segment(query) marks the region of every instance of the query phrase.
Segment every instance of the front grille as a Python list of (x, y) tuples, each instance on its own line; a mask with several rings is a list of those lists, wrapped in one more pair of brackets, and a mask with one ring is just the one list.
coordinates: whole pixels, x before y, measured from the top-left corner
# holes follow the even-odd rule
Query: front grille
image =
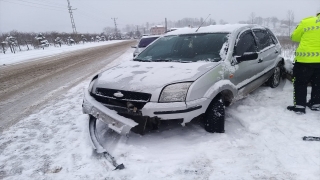
[[(97, 88), (95, 94), (91, 94), (97, 101), (105, 105), (106, 106), (110, 105), (113, 106), (126, 108), (130, 109), (137, 108), (138, 110), (142, 109), (145, 104), (150, 101), (151, 96), (152, 95), (147, 93), (135, 92), (110, 89), (101, 88)], [(113, 94), (121, 92), (122, 95), (123, 93), (123, 97), (115, 97)], [(128, 104), (130, 104), (129, 106), (128, 108)]]
[[(138, 92), (127, 91), (119, 90), (110, 89), (102, 88), (97, 88), (96, 90), (96, 94), (102, 96), (107, 97), (113, 99), (129, 101), (143, 102), (147, 102), (150, 100), (151, 96), (151, 94)], [(116, 93), (117, 93), (120, 92), (123, 94), (123, 97), (117, 97), (113, 95)]]

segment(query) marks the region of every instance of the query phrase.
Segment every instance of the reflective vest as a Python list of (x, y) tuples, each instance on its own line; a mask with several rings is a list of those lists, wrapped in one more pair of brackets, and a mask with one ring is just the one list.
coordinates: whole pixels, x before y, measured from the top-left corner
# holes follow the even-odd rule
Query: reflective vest
[(295, 60), (296, 62), (307, 63), (320, 63), (320, 15), (316, 16), (318, 17), (310, 17), (303, 19), (297, 27), (293, 32), (291, 36), (292, 41), (299, 42), (300, 42), (295, 54)]

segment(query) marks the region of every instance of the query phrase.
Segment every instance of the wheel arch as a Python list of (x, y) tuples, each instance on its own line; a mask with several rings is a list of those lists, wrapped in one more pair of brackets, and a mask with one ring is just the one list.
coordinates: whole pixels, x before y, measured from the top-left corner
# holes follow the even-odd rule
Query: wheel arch
[(228, 80), (224, 80), (220, 81), (211, 86), (207, 91), (204, 96), (206, 98), (211, 99), (211, 102), (217, 98), (217, 97), (221, 98), (225, 106), (229, 106), (234, 100), (237, 95), (238, 91), (235, 85)]

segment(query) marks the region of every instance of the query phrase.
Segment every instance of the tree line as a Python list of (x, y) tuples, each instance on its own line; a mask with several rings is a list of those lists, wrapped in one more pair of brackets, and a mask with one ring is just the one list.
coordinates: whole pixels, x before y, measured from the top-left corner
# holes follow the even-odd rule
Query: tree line
[[(264, 17), (257, 15), (253, 12), (249, 14), (248, 18), (245, 20), (238, 21), (238, 23), (243, 24), (255, 24), (262, 25), (268, 27), (272, 29), (283, 36), (289, 36), (297, 24), (294, 17), (294, 13), (292, 10), (288, 10), (284, 19), (280, 19), (275, 16), (268, 17)], [(191, 26), (194, 27), (199, 27), (202, 23), (204, 27), (205, 26), (219, 24), (228, 24), (228, 22), (223, 19), (217, 20), (210, 18), (209, 17), (205, 22), (203, 17), (199, 18), (183, 18), (179, 20), (173, 21), (175, 20), (167, 20), (167, 29), (174, 28), (179, 28)], [(150, 28), (153, 26), (160, 25), (165, 26), (165, 21), (157, 23), (153, 23), (147, 22), (143, 24), (138, 25), (130, 24), (125, 25), (121, 30), (117, 28), (117, 34), (121, 34), (121, 31), (126, 35), (130, 37), (137, 36), (144, 34), (149, 34)], [(103, 30), (104, 33), (109, 34), (115, 34), (115, 27), (105, 27)]]
[[(6, 38), (10, 36), (16, 38), (18, 44), (20, 45), (24, 45), (27, 43), (30, 45), (35, 46), (39, 45), (39, 41), (35, 38), (39, 33), (33, 32), (21, 32), (16, 30), (12, 30), (12, 31), (5, 33), (1, 33), (0, 36), (0, 42), (2, 42), (6, 41)], [(64, 41), (64, 42), (68, 41), (66, 40), (71, 37), (71, 38), (75, 40), (76, 43), (78, 43), (82, 41), (82, 39), (81, 35), (84, 35), (90, 42), (91, 37), (101, 36), (100, 35), (102, 34), (92, 33), (77, 34), (61, 32), (51, 31), (53, 32), (43, 32), (42, 35), (45, 36), (46, 40), (48, 40), (48, 42), (53, 44), (54, 43), (56, 38), (58, 37)]]

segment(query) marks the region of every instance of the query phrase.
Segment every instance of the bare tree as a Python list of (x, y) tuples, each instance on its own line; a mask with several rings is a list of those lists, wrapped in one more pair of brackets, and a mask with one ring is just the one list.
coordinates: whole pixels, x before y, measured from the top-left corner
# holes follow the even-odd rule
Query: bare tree
[(288, 28), (288, 36), (290, 36), (291, 32), (291, 27), (293, 26), (294, 20), (294, 12), (292, 10), (288, 10), (287, 13)]
[(104, 29), (103, 27), (103, 32), (106, 34), (110, 34), (114, 32), (114, 28), (112, 27), (105, 27)]
[(269, 17), (265, 18), (264, 19), (265, 26), (269, 27), (269, 22), (270, 24), (271, 18)]
[(249, 21), (252, 23), (250, 24), (254, 24), (256, 19), (256, 16), (254, 12), (252, 12), (249, 16)]
[(262, 25), (263, 23), (263, 18), (259, 16), (257, 17), (256, 17), (254, 21), (255, 21), (256, 24)]
[(219, 24), (224, 25), (224, 24), (228, 24), (229, 23), (223, 20), (222, 18), (219, 22)]
[(274, 27), (275, 29), (277, 22), (279, 22), (278, 18), (277, 17), (273, 17), (272, 16), (271, 21), (273, 25), (273, 29)]

